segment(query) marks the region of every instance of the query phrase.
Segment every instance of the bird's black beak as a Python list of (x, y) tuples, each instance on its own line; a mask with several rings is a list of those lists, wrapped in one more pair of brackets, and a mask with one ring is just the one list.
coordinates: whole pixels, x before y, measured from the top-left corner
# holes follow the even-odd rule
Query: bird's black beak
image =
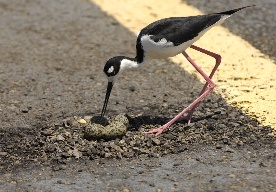
[(103, 117), (106, 111), (106, 109), (108, 102), (111, 91), (113, 86), (113, 82), (108, 82), (108, 86), (107, 87), (105, 99), (101, 115)]

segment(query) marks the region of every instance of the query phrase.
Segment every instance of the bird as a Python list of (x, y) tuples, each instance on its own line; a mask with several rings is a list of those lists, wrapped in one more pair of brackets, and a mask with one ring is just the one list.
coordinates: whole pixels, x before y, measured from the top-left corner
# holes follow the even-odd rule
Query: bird
[[(105, 98), (101, 114), (101, 117), (105, 115), (108, 102), (113, 86), (122, 72), (128, 69), (132, 69), (140, 67), (152, 59), (162, 59), (175, 56), (181, 53), (202, 76), (206, 80), (206, 84), (204, 86), (197, 99), (196, 99), (182, 111), (172, 119), (161, 127), (144, 132), (148, 134), (152, 133), (159, 135), (167, 129), (172, 124), (177, 121), (184, 120), (188, 120), (188, 124), (190, 124), (194, 111), (198, 105), (208, 94), (212, 92), (215, 87), (215, 83), (211, 80), (221, 62), (221, 56), (217, 54), (195, 45), (193, 44), (199, 39), (209, 30), (215, 26), (219, 25), (236, 12), (250, 6), (243, 7), (223, 12), (202, 15), (183, 17), (171, 17), (158, 20), (148, 25), (138, 33), (136, 43), (136, 57), (134, 58), (123, 56), (116, 56), (109, 59), (106, 63), (103, 70), (108, 80)], [(185, 51), (187, 48), (191, 48), (204, 54), (211, 56), (216, 60), (215, 65), (209, 76), (195, 63)], [(187, 113), (189, 113), (185, 116), (182, 116)]]

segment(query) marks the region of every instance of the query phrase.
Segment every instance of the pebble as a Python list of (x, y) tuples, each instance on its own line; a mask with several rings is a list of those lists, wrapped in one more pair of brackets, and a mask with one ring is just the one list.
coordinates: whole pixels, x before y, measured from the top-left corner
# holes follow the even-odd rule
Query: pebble
[(26, 108), (24, 108), (20, 110), (22, 111), (20, 112), (24, 113), (28, 113), (30, 111)]
[(49, 136), (55, 131), (51, 129), (46, 129), (42, 131), (41, 134), (45, 136)]
[(85, 119), (79, 119), (78, 122), (82, 124), (86, 124), (87, 123)]
[(135, 86), (131, 85), (133, 86), (129, 86), (129, 90), (132, 92), (134, 92), (136, 90)]
[(52, 168), (54, 170), (52, 171), (66, 170), (67, 168), (67, 166), (65, 165), (58, 165), (60, 166), (56, 166)]
[(156, 186), (154, 182), (152, 181), (150, 181), (149, 184), (149, 186), (154, 187)]
[(0, 156), (5, 156), (9, 153), (6, 152), (0, 152)]
[(230, 121), (229, 125), (232, 126), (236, 127), (240, 125), (239, 123), (231, 122)]
[(66, 184), (66, 181), (62, 180), (57, 180), (57, 184)]
[(153, 143), (158, 146), (159, 146), (161, 142), (160, 141), (160, 140), (156, 138), (152, 138)]
[(227, 126), (223, 124), (218, 124), (218, 127), (221, 128), (226, 128)]
[(126, 188), (125, 189), (124, 187), (123, 192), (130, 192), (130, 190)]
[(234, 150), (228, 146), (226, 146), (224, 150), (225, 152), (234, 153)]
[(66, 139), (61, 135), (57, 135), (56, 138), (57, 141), (64, 141)]
[(229, 174), (228, 177), (231, 178), (235, 178), (237, 176), (234, 174)]

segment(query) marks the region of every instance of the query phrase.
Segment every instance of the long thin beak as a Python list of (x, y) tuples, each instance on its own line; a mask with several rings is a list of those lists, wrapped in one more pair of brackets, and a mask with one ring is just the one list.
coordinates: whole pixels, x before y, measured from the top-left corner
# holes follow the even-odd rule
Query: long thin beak
[(106, 94), (104, 103), (101, 115), (103, 117), (106, 111), (107, 106), (110, 94), (113, 86), (113, 82), (108, 82), (108, 84)]

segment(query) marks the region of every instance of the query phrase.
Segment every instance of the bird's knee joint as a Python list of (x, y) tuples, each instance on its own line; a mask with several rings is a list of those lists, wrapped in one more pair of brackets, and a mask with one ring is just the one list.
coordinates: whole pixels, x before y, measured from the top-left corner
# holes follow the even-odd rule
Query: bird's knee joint
[(220, 54), (219, 56), (218, 53), (215, 58), (217, 63), (220, 63), (222, 58)]
[(214, 83), (210, 83), (212, 84), (209, 84), (209, 90), (211, 90), (212, 91), (215, 87), (216, 85)]

